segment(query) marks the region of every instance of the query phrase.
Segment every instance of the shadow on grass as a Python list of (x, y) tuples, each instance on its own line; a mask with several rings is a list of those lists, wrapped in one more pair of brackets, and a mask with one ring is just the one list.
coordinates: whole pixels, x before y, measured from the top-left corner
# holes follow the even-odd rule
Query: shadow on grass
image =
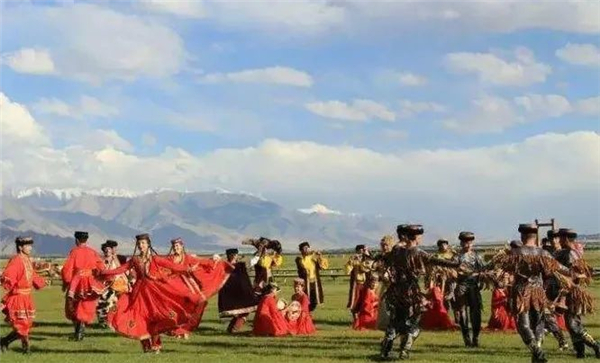
[(66, 322), (46, 321), (37, 321), (35, 322), (34, 323), (34, 327), (68, 327), (72, 328), (74, 327), (73, 323)]
[(37, 354), (65, 354), (69, 353), (84, 354), (108, 354), (112, 352), (108, 350), (98, 349), (76, 350), (78, 349), (60, 349), (50, 348), (52, 349), (45, 348), (43, 349), (32, 346), (31, 348), (31, 352)]

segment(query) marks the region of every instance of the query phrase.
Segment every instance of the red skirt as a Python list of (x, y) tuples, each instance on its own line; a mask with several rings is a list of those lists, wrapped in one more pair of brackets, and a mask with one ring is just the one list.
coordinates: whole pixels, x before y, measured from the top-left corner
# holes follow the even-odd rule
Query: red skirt
[(494, 289), (492, 296), (492, 310), (489, 322), (486, 329), (490, 330), (499, 331), (512, 331), (516, 330), (516, 323), (514, 318), (509, 312), (507, 308), (506, 301), (506, 295), (503, 290), (498, 289)]
[(16, 332), (22, 336), (28, 336), (35, 317), (35, 306), (31, 294), (14, 294), (12, 295), (8, 295), (3, 298), (3, 306), (2, 311), (5, 315), (5, 320)]
[(268, 295), (263, 297), (259, 304), (255, 314), (253, 330), (253, 334), (259, 336), (283, 336), (288, 334), (288, 324), (284, 316), (277, 308), (275, 299), (272, 295)]
[(443, 298), (441, 290), (438, 286), (435, 286), (430, 289), (430, 305), (427, 310), (423, 315), (421, 321), (421, 327), (426, 330), (452, 330), (456, 328), (456, 325), (452, 321), (448, 315), (448, 312), (443, 303)]
[(194, 319), (194, 315), (198, 310), (198, 300), (185, 291), (175, 286), (170, 285), (163, 281), (142, 278), (136, 281), (131, 293), (122, 295), (117, 302), (116, 310), (108, 314), (108, 321), (110, 326), (119, 333), (134, 339), (145, 339), (163, 333), (175, 330), (184, 326)]

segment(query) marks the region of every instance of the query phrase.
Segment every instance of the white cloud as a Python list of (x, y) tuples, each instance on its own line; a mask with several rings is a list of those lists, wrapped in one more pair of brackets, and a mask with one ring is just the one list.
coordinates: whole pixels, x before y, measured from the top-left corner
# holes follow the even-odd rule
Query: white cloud
[(56, 72), (55, 66), (50, 53), (45, 49), (23, 48), (17, 51), (6, 53), (2, 55), (2, 63), (7, 65), (16, 72), (21, 73), (36, 74), (41, 75), (48, 74), (52, 74)]
[(307, 110), (322, 117), (350, 121), (366, 121), (370, 119), (380, 119), (386, 121), (394, 121), (397, 116), (385, 106), (374, 101), (365, 99), (356, 99), (350, 104), (335, 100), (331, 101), (307, 103), (305, 106)]
[(593, 44), (576, 44), (568, 43), (565, 47), (561, 48), (556, 51), (556, 56), (562, 60), (566, 62), (571, 63), (576, 65), (593, 66), (600, 66), (600, 48)]
[(400, 102), (400, 110), (398, 114), (399, 118), (408, 118), (413, 117), (421, 113), (431, 112), (432, 113), (443, 113), (447, 111), (445, 106), (438, 103), (432, 102), (425, 102), (406, 100), (408, 99), (401, 99)]
[(413, 73), (407, 72), (403, 72), (405, 73), (400, 73), (396, 76), (398, 76), (398, 81), (399, 81), (401, 85), (408, 86), (421, 86), (426, 84), (427, 82), (427, 78)]
[(185, 51), (183, 41), (175, 31), (155, 20), (135, 15), (126, 15), (106, 7), (89, 4), (75, 4), (67, 6), (38, 6), (34, 7), (26, 6), (4, 9), (6, 18), (12, 17), (19, 19), (22, 24), (37, 24), (34, 28), (28, 29), (37, 43), (45, 46), (52, 55), (54, 74), (96, 84), (108, 80), (117, 80), (130, 81), (140, 77), (159, 78), (168, 77), (177, 73), (184, 67), (188, 56)]
[(287, 85), (301, 87), (311, 87), (313, 83), (313, 79), (308, 73), (288, 67), (277, 66), (258, 69), (251, 69), (228, 73), (213, 73), (202, 76), (200, 82), (213, 83), (232, 82), (239, 83), (253, 83), (276, 84)]
[(142, 136), (142, 144), (145, 146), (151, 147), (156, 145), (157, 141), (156, 137), (151, 134), (147, 133), (144, 133)]
[(515, 104), (523, 108), (530, 118), (535, 118), (560, 117), (573, 111), (570, 102), (564, 96), (549, 94), (551, 95), (530, 94), (513, 99)]
[(522, 122), (522, 118), (517, 115), (511, 102), (503, 98), (489, 95), (485, 95), (476, 99), (471, 102), (471, 109), (457, 118), (450, 118), (443, 121), (443, 125), (445, 128), (459, 132), (470, 133), (499, 132), (519, 122)]
[(593, 97), (577, 101), (575, 108), (577, 112), (583, 115), (596, 117), (600, 117), (600, 96), (595, 96), (597, 97)]
[(533, 52), (527, 48), (521, 47), (514, 51), (515, 60), (511, 61), (505, 60), (492, 53), (471, 53), (467, 52), (451, 53), (446, 56), (445, 63), (450, 70), (459, 73), (473, 74), (477, 75), (480, 81), (494, 85), (519, 86), (525, 86), (537, 83), (544, 82), (552, 70), (550, 66), (542, 63), (536, 62)]
[(41, 146), (49, 144), (49, 139), (46, 135), (43, 127), (36, 122), (25, 106), (10, 100), (4, 93), (0, 92), (0, 134), (3, 148), (14, 144), (18, 145), (23, 143)]
[(70, 117), (79, 119), (91, 116), (92, 117), (110, 118), (119, 114), (119, 111), (117, 107), (110, 105), (90, 96), (82, 95), (79, 100), (78, 104), (71, 105), (61, 100), (54, 98), (43, 98), (39, 100), (33, 105), (33, 109), (40, 114), (51, 114), (66, 117)]
[(317, 203), (308, 208), (306, 208), (298, 209), (299, 212), (307, 214), (324, 214), (339, 215), (343, 214), (339, 211), (330, 209), (326, 206), (322, 204)]
[(79, 137), (77, 143), (80, 144), (85, 145), (86, 149), (91, 150), (103, 150), (108, 148), (130, 152), (134, 150), (133, 146), (128, 141), (124, 139), (114, 130), (109, 130), (97, 129), (99, 130), (94, 130)]
[(158, 12), (162, 12), (185, 18), (198, 19), (206, 17), (206, 10), (203, 2), (199, 0), (189, 1), (178, 1), (156, 0), (140, 0), (140, 5), (151, 11)]

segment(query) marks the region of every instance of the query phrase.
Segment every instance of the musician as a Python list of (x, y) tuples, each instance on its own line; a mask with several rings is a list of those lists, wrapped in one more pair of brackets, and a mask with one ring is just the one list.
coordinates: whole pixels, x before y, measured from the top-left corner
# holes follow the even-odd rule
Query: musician
[(273, 282), (272, 269), (279, 267), (283, 264), (283, 260), (281, 243), (276, 240), (272, 240), (261, 236), (259, 239), (252, 239), (242, 242), (242, 244), (253, 245), (257, 250), (254, 256), (250, 261), (250, 265), (254, 267), (255, 271), (254, 286), (255, 290), (260, 292), (269, 283)]
[[(107, 319), (108, 311), (115, 305), (119, 295), (130, 291), (130, 283), (127, 275), (125, 272), (124, 274), (118, 275), (105, 282), (107, 288), (99, 299), (96, 311), (99, 326), (103, 328), (108, 328)], [(117, 268), (126, 262), (127, 258), (125, 256), (117, 254), (117, 250), (118, 242), (112, 240), (108, 240), (100, 246), (103, 253), (102, 258), (106, 269), (111, 270)]]
[(310, 302), (309, 307), (310, 312), (314, 311), (317, 305), (324, 302), (324, 296), (320, 273), (321, 269), (328, 269), (329, 265), (328, 260), (318, 251), (313, 253), (311, 250), (310, 244), (306, 241), (299, 244), (299, 249), (302, 254), (295, 259), (299, 278), (304, 280), (303, 288), (305, 293), (308, 297)]

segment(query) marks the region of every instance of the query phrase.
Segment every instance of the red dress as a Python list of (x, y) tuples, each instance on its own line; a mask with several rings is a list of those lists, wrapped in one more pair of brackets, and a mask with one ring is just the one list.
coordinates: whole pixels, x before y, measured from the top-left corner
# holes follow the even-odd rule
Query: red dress
[(200, 323), (209, 298), (215, 295), (226, 282), (235, 266), (226, 261), (201, 258), (188, 254), (184, 254), (184, 258), (178, 262), (175, 261), (175, 255), (169, 255), (169, 259), (175, 263), (187, 267), (197, 265), (199, 269), (190, 273), (176, 274), (172, 275), (169, 281), (169, 285), (176, 285), (178, 289), (188, 290), (190, 294), (197, 295), (198, 299), (198, 304), (196, 310), (192, 315), (190, 320), (185, 324), (170, 332), (170, 334), (178, 336), (184, 335), (196, 329)]
[(143, 340), (150, 338), (156, 339), (159, 334), (172, 331), (188, 323), (192, 317), (197, 311), (200, 300), (199, 295), (191, 293), (180, 285), (171, 283), (171, 278), (166, 274), (173, 271), (182, 273), (187, 272), (188, 266), (174, 263), (167, 258), (153, 255), (149, 261), (144, 262), (139, 256), (135, 256), (116, 269), (103, 271), (102, 274), (108, 276), (119, 274), (133, 268), (136, 274), (136, 280), (130, 293), (121, 295), (117, 303), (115, 311), (108, 312), (108, 323), (116, 331), (130, 338)]
[(3, 287), (8, 291), (2, 299), (2, 311), (6, 316), (5, 320), (17, 333), (23, 337), (27, 337), (32, 326), (36, 311), (33, 299), (31, 294), (33, 288), (39, 289), (45, 286), (45, 280), (36, 273), (28, 256), (20, 253), (10, 259), (0, 279)]
[(439, 286), (433, 286), (429, 291), (430, 298), (429, 300), (430, 304), (427, 310), (423, 315), (421, 322), (421, 328), (428, 330), (451, 330), (456, 328), (455, 324), (451, 321), (444, 303), (442, 292)]
[(254, 319), (253, 334), (259, 336), (283, 336), (289, 334), (287, 322), (281, 311), (277, 309), (277, 304), (274, 293), (264, 295), (258, 305)]
[(82, 244), (72, 249), (67, 258), (61, 272), (62, 276), (63, 284), (68, 287), (65, 314), (67, 319), (77, 322), (82, 322), (88, 324), (94, 321), (96, 314), (96, 305), (105, 288), (104, 284), (93, 276), (94, 270), (100, 271), (105, 268), (103, 261), (97, 252), (85, 244)]
[(315, 333), (316, 329), (310, 314), (309, 308), (310, 302), (308, 297), (306, 293), (303, 292), (292, 295), (292, 301), (297, 301), (300, 305), (300, 312), (299, 316), (295, 319), (288, 319), (288, 327), (290, 334), (295, 335), (311, 335)]
[(379, 307), (379, 297), (373, 288), (364, 287), (361, 291), (354, 311), (356, 315), (352, 326), (354, 330), (376, 330), (377, 328), (378, 313)]
[(507, 308), (507, 294), (505, 289), (501, 288), (496, 288), (493, 290), (491, 303), (492, 309), (490, 318), (487, 327), (488, 330), (506, 331), (512, 331), (516, 329), (516, 325), (514, 317), (509, 312)]

